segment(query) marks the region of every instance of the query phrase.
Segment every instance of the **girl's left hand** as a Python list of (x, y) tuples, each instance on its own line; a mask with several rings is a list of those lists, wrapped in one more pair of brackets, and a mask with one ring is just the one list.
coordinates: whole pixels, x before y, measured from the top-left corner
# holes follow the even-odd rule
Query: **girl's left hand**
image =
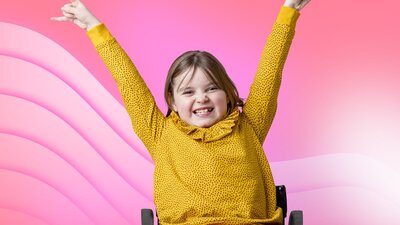
[(290, 7), (295, 9), (299, 11), (307, 5), (311, 0), (285, 0), (284, 6)]
[(61, 9), (63, 16), (57, 17), (51, 17), (51, 20), (61, 22), (67, 21), (72, 22), (80, 27), (80, 28), (88, 30), (97, 25), (101, 23), (100, 22), (86, 7), (80, 0), (70, 0), (70, 3), (64, 5)]

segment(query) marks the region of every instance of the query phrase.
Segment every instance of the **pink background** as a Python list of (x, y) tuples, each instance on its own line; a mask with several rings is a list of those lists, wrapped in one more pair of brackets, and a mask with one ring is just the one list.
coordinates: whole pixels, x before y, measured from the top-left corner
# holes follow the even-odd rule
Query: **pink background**
[[(52, 16), (60, 16), (59, 8), (67, 1), (29, 1), (16, 0), (2, 2), (0, 9), (0, 224), (62, 225), (73, 224), (140, 224), (140, 208), (153, 207), (152, 194), (152, 160), (132, 130), (115, 84), (83, 31), (72, 24), (55, 23), (48, 19)], [(297, 31), (284, 71), (277, 115), (264, 147), (277, 183), (287, 185), (289, 210), (300, 209), (304, 211), (304, 224), (312, 225), (349, 224), (398, 224), (400, 204), (400, 110), (399, 21), (398, 10), (400, 3), (394, 0), (369, 3), (362, 1), (314, 1), (303, 10), (298, 22)], [(166, 1), (86, 0), (86, 4), (109, 28), (134, 61), (152, 91), (161, 109), (167, 111), (162, 97), (164, 81), (169, 66), (178, 55), (187, 50), (198, 49), (209, 51), (219, 58), (236, 84), (242, 97), (246, 97), (265, 41), (283, 1), (173, 0)]]

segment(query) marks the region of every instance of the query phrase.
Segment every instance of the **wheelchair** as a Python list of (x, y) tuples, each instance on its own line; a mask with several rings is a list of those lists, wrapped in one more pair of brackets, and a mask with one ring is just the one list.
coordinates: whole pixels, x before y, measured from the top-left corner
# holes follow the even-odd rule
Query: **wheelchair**
[[(284, 185), (279, 185), (281, 186), (276, 186), (277, 206), (281, 208), (282, 208), (283, 214), (283, 218), (282, 225), (286, 224), (285, 223), (285, 219), (287, 216), (287, 202), (286, 189)], [(144, 225), (154, 225), (154, 215), (152, 209), (142, 209), (141, 212), (141, 224)], [(288, 225), (303, 225), (303, 212), (299, 210), (295, 210), (290, 212), (289, 221)], [(159, 224), (158, 221), (157, 224)]]

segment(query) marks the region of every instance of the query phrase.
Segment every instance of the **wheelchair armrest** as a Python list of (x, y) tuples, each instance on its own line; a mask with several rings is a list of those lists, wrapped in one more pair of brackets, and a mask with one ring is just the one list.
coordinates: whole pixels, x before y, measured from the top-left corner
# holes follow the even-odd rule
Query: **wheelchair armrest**
[(283, 212), (283, 218), (286, 218), (287, 214), (287, 204), (286, 189), (284, 185), (279, 185), (281, 186), (276, 186), (276, 192), (277, 206), (281, 208)]
[(141, 209), (141, 222), (142, 220), (141, 224), (144, 225), (154, 225), (154, 217), (152, 209)]
[(298, 210), (293, 210), (295, 211), (291, 211), (289, 219), (289, 225), (303, 225), (303, 212)]

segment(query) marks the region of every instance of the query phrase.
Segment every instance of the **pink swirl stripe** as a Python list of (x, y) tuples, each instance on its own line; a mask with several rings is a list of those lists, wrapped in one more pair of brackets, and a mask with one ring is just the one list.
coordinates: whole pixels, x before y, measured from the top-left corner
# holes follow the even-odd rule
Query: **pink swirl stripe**
[[(151, 171), (152, 165), (146, 161), (140, 160), (141, 156), (132, 151), (131, 147), (124, 142), (103, 122), (101, 118), (94, 114), (90, 107), (80, 100), (79, 96), (69, 90), (66, 85), (62, 85), (55, 77), (47, 74), (39, 68), (35, 67), (31, 64), (17, 59), (0, 56), (1, 61), (0, 65), (3, 64), (3, 68), (10, 69), (14, 68), (11, 76), (6, 77), (0, 85), (0, 93), (18, 97), (39, 105), (54, 114), (70, 126), (95, 149), (97, 153), (103, 157), (110, 165), (114, 169), (119, 173), (121, 177), (143, 194), (151, 200), (151, 196), (148, 184), (151, 183)], [(127, 159), (132, 157), (138, 159), (138, 162), (134, 167)], [(121, 153), (116, 155), (106, 149), (118, 149)], [(144, 182), (140, 184), (134, 184), (137, 177), (142, 179)], [(72, 102), (73, 107), (71, 107), (64, 101), (69, 98), (70, 105)], [(143, 172), (138, 173), (126, 172), (129, 171), (134, 171), (138, 169)], [(58, 102), (57, 98), (64, 100)], [(148, 174), (144, 174), (144, 171), (148, 171)], [(53, 93), (49, 96), (47, 93)], [(24, 72), (29, 70), (29, 73)], [(107, 139), (102, 137), (108, 137)]]
[(114, 131), (137, 152), (151, 162), (150, 156), (138, 137), (133, 134), (129, 118), (123, 106), (117, 102), (93, 76), (72, 56), (63, 48), (46, 37), (38, 33), (27, 28), (12, 24), (0, 22), (0, 32), (2, 33), (0, 41), (0, 55), (4, 55), (22, 59), (39, 66), (60, 79), (66, 85), (75, 92), (99, 115)]
[(8, 224), (17, 225), (29, 224), (32, 225), (56, 225), (50, 223), (42, 218), (39, 217), (35, 215), (30, 214), (30, 213), (15, 209), (9, 208), (5, 208), (0, 206), (0, 218), (3, 218), (3, 221), (7, 221)]
[[(89, 211), (93, 217), (99, 217), (97, 211), (101, 205), (103, 210), (122, 217), (121, 213), (126, 213), (125, 218), (132, 219), (132, 213), (124, 210), (131, 207), (132, 201), (151, 202), (143, 198), (141, 194), (131, 189), (124, 190), (124, 196), (120, 196), (119, 199), (104, 190), (102, 182), (108, 181), (100, 181), (92, 179), (96, 175), (85, 174), (80, 167), (80, 165), (75, 165), (65, 156), (61, 150), (55, 150), (50, 147), (46, 146), (46, 143), (40, 143), (44, 140), (33, 140), (20, 134), (8, 132), (2, 132), (0, 129), (0, 139), (1, 143), (0, 147), (11, 148), (7, 146), (12, 146), (13, 151), (0, 151), (0, 168), (11, 169), (34, 177), (53, 187), (62, 194), (72, 201), (84, 211)], [(14, 157), (17, 155), (30, 155), (30, 157)], [(92, 208), (92, 204), (98, 205), (94, 212)], [(97, 172), (102, 172), (100, 167)]]
[(337, 187), (349, 187), (366, 189), (373, 192), (378, 193), (384, 198), (393, 202), (400, 206), (400, 175), (397, 171), (374, 159), (365, 155), (357, 154), (344, 153), (340, 154), (319, 155), (307, 158), (270, 163), (277, 184), (286, 184), (289, 193), (307, 192), (319, 189)]

